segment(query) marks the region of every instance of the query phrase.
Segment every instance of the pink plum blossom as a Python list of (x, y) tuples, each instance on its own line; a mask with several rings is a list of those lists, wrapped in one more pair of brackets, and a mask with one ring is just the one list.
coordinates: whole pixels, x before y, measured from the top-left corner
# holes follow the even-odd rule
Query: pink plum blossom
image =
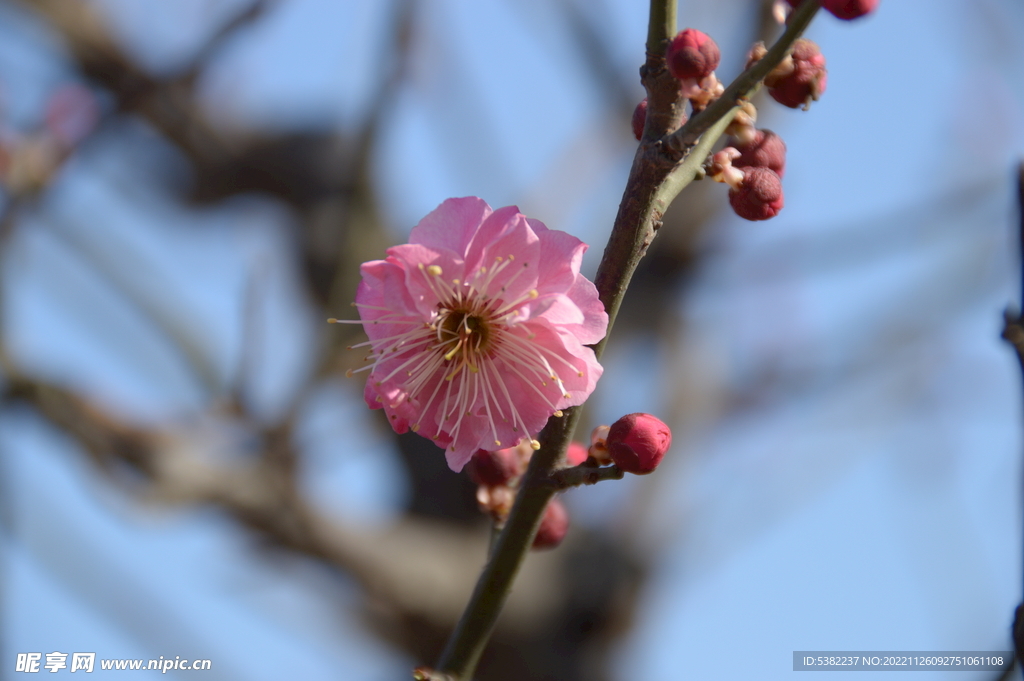
[(587, 246), (575, 237), (523, 216), (514, 205), (493, 211), (481, 198), (447, 199), (411, 231), (409, 243), (389, 248), (385, 259), (363, 263), (355, 302), (371, 348), (364, 398), (371, 408), (383, 408), (396, 433), (412, 430), (444, 447), (449, 468), (459, 472), (478, 449), (495, 450), (514, 446), (525, 439), (536, 449), (539, 445), (534, 438), (550, 417), (568, 407), (582, 404), (593, 391), (602, 370), (590, 345), (604, 337), (609, 320), (593, 283), (580, 274), (580, 263)]

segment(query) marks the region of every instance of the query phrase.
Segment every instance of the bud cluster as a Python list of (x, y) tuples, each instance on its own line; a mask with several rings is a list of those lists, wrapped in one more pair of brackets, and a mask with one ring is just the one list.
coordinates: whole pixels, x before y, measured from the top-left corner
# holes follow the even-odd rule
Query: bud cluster
[[(786, 145), (776, 133), (756, 127), (757, 110), (749, 100), (743, 100), (726, 131), (730, 137), (726, 147), (712, 156), (708, 173), (712, 179), (729, 185), (729, 203), (738, 216), (753, 221), (769, 219), (777, 215), (785, 205), (781, 181), (785, 168)], [(680, 97), (689, 101), (692, 113), (699, 112), (724, 93), (724, 87), (713, 73), (721, 61), (720, 49), (712, 38), (699, 30), (688, 28), (676, 35), (667, 48), (665, 58), (667, 70), (680, 82)], [(788, 54), (763, 80), (771, 97), (784, 106), (806, 110), (823, 95), (827, 85), (826, 60), (817, 44), (807, 39), (797, 39)], [(822, 7), (840, 19), (851, 20), (875, 11), (879, 0), (820, 0)], [(648, 102), (645, 98), (635, 109), (632, 119), (632, 128), (637, 141), (643, 138)], [(751, 68), (768, 53), (764, 43), (758, 41), (749, 52), (746, 67)], [(784, 22), (790, 9), (799, 5), (800, 0), (776, 0), (775, 15)]]
[[(596, 470), (613, 463), (620, 471), (641, 475), (653, 472), (661, 461), (671, 444), (671, 431), (665, 423), (650, 414), (636, 413), (622, 417), (611, 426), (603, 425), (592, 430), (590, 447), (574, 441), (567, 448), (565, 462), (574, 472), (589, 471), (596, 473), (615, 470), (611, 468)], [(482, 511), (489, 514), (498, 525), (503, 524), (510, 513), (519, 485), (535, 450), (529, 441), (525, 441), (515, 447), (492, 451), (478, 450), (464, 468), (477, 487), (477, 501)], [(567, 532), (569, 524), (568, 514), (560, 499), (553, 498), (548, 503), (532, 547), (536, 549), (552, 548), (560, 544)], [(617, 473), (615, 477), (621, 478), (623, 473)]]
[[(534, 451), (529, 440), (525, 440), (517, 446), (494, 451), (478, 450), (465, 468), (471, 479), (478, 486), (476, 498), (481, 510), (491, 515), (496, 524), (504, 523), (512, 507), (518, 487)], [(549, 501), (533, 544), (534, 549), (554, 548), (560, 544), (568, 530), (569, 520), (564, 504), (556, 497)], [(580, 461), (579, 449), (583, 445), (577, 445), (577, 449), (570, 448), (566, 458)]]

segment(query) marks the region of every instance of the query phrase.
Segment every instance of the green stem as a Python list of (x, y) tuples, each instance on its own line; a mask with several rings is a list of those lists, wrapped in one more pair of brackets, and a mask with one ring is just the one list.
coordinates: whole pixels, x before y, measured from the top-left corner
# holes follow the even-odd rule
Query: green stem
[(666, 41), (671, 39), (676, 35), (677, 20), (676, 16), (677, 0), (651, 0), (650, 5), (649, 23), (646, 47), (648, 54), (664, 54), (667, 47)]

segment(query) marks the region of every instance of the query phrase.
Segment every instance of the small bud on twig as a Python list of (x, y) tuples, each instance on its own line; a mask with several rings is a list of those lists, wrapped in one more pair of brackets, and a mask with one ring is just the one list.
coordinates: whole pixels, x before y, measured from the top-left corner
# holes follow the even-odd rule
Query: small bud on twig
[(658, 418), (646, 413), (634, 413), (621, 418), (612, 425), (608, 434), (607, 445), (614, 463), (624, 471), (640, 475), (652, 473), (660, 463), (671, 444), (671, 432), (668, 426)]
[(557, 547), (562, 541), (567, 533), (569, 523), (569, 519), (566, 507), (556, 498), (552, 498), (547, 506), (536, 536), (532, 545), (533, 550)]
[(730, 189), (729, 196), (730, 204), (737, 215), (751, 221), (765, 220), (776, 216), (784, 206), (784, 200), (781, 182), (777, 174), (768, 168), (751, 167), (743, 169), (744, 177), (742, 182), (738, 187)]

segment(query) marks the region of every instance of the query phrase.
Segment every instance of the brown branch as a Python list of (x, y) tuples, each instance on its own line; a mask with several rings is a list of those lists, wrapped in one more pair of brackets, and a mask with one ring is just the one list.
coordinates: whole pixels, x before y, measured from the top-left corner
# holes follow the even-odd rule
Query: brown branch
[[(607, 335), (593, 347), (599, 358), (608, 340), (616, 316), (634, 271), (657, 233), (665, 211), (678, 192), (696, 177), (704, 158), (735, 114), (736, 100), (726, 100), (690, 130), (701, 128), (697, 145), (677, 153), (668, 145), (683, 116), (685, 104), (679, 82), (669, 73), (665, 63), (665, 49), (676, 28), (668, 23), (673, 14), (674, 0), (651, 0), (647, 58), (640, 75), (648, 93), (648, 112), (643, 138), (635, 157), (611, 234), (594, 282), (609, 317)], [(581, 413), (579, 407), (564, 410), (564, 417), (550, 419), (538, 438), (542, 446), (533, 456), (508, 519), (468, 603), (436, 667), (462, 681), (470, 680), (536, 533), (542, 514), (554, 491), (547, 481), (561, 463)], [(766, 74), (780, 62), (818, 9), (817, 0), (805, 0), (793, 15), (789, 28), (757, 66)], [(740, 88), (731, 86), (725, 91), (736, 93)]]

